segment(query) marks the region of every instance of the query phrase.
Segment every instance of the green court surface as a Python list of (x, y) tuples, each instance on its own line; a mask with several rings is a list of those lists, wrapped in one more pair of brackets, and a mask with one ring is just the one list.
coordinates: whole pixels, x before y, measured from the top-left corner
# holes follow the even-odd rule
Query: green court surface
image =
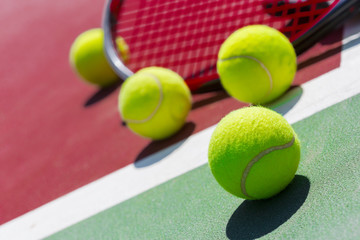
[(360, 151), (359, 147), (360, 137), (360, 94), (317, 113), (293, 125), (302, 143), (301, 162), (296, 176), (291, 184), (283, 192), (269, 200), (255, 201), (242, 200), (227, 193), (216, 183), (207, 165), (202, 166), (111, 208), (49, 237), (49, 239), (208, 239), (252, 239), (261, 237), (265, 239), (360, 239)]

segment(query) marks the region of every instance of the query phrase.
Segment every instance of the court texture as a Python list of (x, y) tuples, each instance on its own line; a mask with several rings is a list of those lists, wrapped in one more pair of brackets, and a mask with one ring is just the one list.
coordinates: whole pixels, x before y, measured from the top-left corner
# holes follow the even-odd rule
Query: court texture
[(218, 121), (231, 111), (246, 106), (230, 97), (222, 90), (193, 95), (193, 107), (184, 127), (177, 135), (162, 141), (152, 141), (138, 137), (122, 126), (117, 107), (117, 99), (120, 86), (99, 90), (80, 81), (69, 67), (68, 55), (71, 44), (78, 34), (88, 29), (101, 26), (103, 1), (68, 0), (58, 1), (33, 0), (29, 1), (1, 1), (0, 16), (3, 24), (0, 40), (0, 234), (0, 240), (63, 239), (319, 239), (360, 239), (360, 16), (351, 19), (328, 35), (298, 58), (298, 71), (293, 85), (285, 95), (267, 106), (282, 114), (293, 126), (302, 143), (300, 164), (294, 180), (284, 191), (269, 200), (253, 201), (239, 199), (224, 191), (214, 179), (207, 164), (207, 153), (210, 137)]

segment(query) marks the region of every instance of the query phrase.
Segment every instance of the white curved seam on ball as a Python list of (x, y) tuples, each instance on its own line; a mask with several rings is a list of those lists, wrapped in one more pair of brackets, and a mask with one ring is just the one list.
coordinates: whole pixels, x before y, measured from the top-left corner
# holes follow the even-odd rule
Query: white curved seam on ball
[(159, 109), (162, 103), (163, 99), (163, 91), (162, 86), (160, 81), (155, 75), (148, 73), (144, 73), (144, 74), (149, 76), (155, 80), (159, 88), (159, 90), (160, 98), (156, 107), (152, 113), (146, 118), (141, 120), (131, 119), (125, 119), (125, 122), (128, 123), (133, 123), (137, 124), (144, 123), (148, 121), (153, 118), (156, 113)]
[(254, 57), (245, 55), (240, 55), (238, 56), (233, 56), (228, 58), (220, 59), (218, 60), (221, 62), (230, 60), (240, 58), (246, 58), (254, 61), (258, 63), (264, 70), (268, 76), (270, 85), (269, 91), (267, 92), (263, 98), (266, 98), (271, 92), (273, 88), (273, 81), (272, 76), (270, 72), (266, 66), (258, 59)]
[(249, 173), (253, 165), (257, 162), (263, 157), (268, 154), (276, 150), (282, 150), (290, 147), (294, 144), (295, 140), (295, 136), (294, 135), (290, 142), (287, 143), (283, 145), (271, 147), (261, 152), (250, 161), (247, 165), (242, 176), (241, 183), (241, 190), (244, 195), (250, 198), (253, 198), (247, 193), (246, 188), (246, 180)]

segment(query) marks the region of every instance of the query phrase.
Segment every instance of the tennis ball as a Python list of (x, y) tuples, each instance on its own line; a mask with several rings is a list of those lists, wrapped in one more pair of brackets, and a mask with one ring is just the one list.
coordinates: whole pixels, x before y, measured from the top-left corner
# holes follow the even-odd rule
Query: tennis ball
[[(84, 80), (89, 83), (103, 87), (113, 84), (119, 80), (117, 76), (108, 63), (104, 51), (104, 35), (103, 30), (99, 28), (95, 28), (84, 32), (77, 37), (71, 46), (69, 58), (70, 64), (75, 72)], [(120, 36), (116, 41), (119, 50), (119, 54), (126, 62), (129, 57), (129, 50), (127, 45), (123, 39)]]
[(236, 196), (247, 199), (264, 199), (272, 197), (284, 189), (292, 180), (298, 167), (300, 156), (300, 143), (296, 134), (289, 123), (279, 114), (266, 108), (260, 107), (246, 107), (232, 112), (223, 118), (218, 124), (212, 135), (209, 146), (208, 159), (210, 168), (217, 182), (226, 190)]
[(129, 47), (124, 39), (120, 36), (118, 36), (115, 41), (119, 52), (120, 56), (125, 64), (127, 64), (129, 62), (130, 56), (130, 52)]
[(221, 46), (218, 54), (217, 69), (222, 84), (225, 90), (233, 97), (244, 102), (256, 104), (261, 104), (269, 102), (277, 98), (281, 95), (290, 87), (296, 72), (296, 56), (294, 48), (287, 38), (280, 32), (270, 27), (262, 25), (251, 25), (242, 28), (236, 31), (229, 36)]
[(122, 86), (119, 96), (119, 110), (124, 123), (135, 133), (144, 137), (159, 140), (169, 137), (177, 132), (184, 124), (187, 116), (191, 108), (191, 96), (189, 88), (178, 74), (168, 69), (157, 67), (148, 67), (139, 71), (127, 79)]

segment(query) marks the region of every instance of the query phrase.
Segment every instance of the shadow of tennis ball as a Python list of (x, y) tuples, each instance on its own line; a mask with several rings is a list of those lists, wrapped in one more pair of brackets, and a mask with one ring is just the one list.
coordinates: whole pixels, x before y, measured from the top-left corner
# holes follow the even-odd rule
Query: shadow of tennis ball
[(196, 125), (192, 122), (186, 122), (180, 131), (171, 137), (167, 139), (163, 140), (153, 141), (140, 152), (135, 161), (133, 165), (137, 168), (147, 167), (160, 161), (169, 155), (183, 144), (188, 137), (194, 132)]
[(91, 106), (101, 101), (109, 96), (115, 92), (118, 91), (119, 87), (119, 86), (123, 83), (119, 81), (119, 82), (113, 84), (109, 86), (105, 87), (99, 89), (89, 97), (83, 105), (86, 108)]
[(279, 113), (282, 115), (284, 115), (292, 109), (298, 102), (303, 94), (303, 90), (301, 86), (292, 86), (286, 93), (279, 98), (272, 102), (268, 104), (266, 104), (263, 106), (270, 108)]
[(274, 197), (267, 200), (246, 200), (238, 207), (229, 220), (226, 229), (226, 234), (229, 239), (253, 239), (261, 237), (271, 232), (276, 229), (288, 220), (304, 203), (308, 195), (310, 187), (310, 182), (308, 178), (297, 174), (290, 185), (283, 191)]

